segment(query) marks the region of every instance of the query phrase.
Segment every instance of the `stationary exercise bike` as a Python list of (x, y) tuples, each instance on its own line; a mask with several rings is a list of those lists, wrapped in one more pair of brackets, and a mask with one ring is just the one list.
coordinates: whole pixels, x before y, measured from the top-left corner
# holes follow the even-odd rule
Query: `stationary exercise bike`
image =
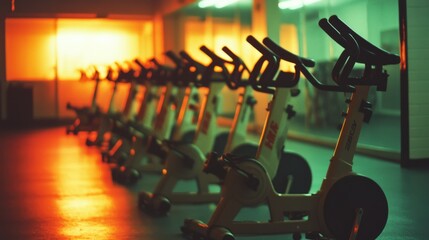
[[(167, 154), (169, 150), (165, 143), (186, 144), (192, 143), (195, 135), (197, 122), (200, 109), (199, 103), (200, 99), (197, 86), (195, 86), (205, 68), (204, 66), (196, 61), (185, 52), (183, 50), (180, 54), (183, 62), (182, 69), (179, 75), (175, 77), (174, 82), (178, 90), (174, 103), (168, 102), (166, 103), (178, 111), (175, 119), (169, 117), (168, 121), (162, 121), (163, 125), (168, 124), (164, 127), (160, 125), (160, 134), (154, 135), (155, 131), (151, 134), (145, 134), (142, 136), (133, 137), (133, 146), (128, 157), (126, 162), (121, 166), (112, 170), (112, 177), (122, 183), (128, 185), (136, 183), (144, 173), (156, 173), (160, 174), (163, 168)], [(171, 135), (168, 138), (166, 134), (170, 132), (171, 127), (173, 127)], [(175, 120), (175, 124), (172, 120)]]
[[(226, 64), (231, 64), (231, 62), (223, 60), (217, 56), (210, 50), (203, 45), (200, 49), (211, 58), (211, 62), (205, 69), (203, 74), (195, 84), (203, 86), (206, 91), (202, 100), (200, 114), (198, 120), (198, 128), (193, 143), (179, 143), (166, 141), (165, 143), (169, 150), (165, 162), (165, 166), (162, 176), (153, 193), (145, 192), (140, 193), (138, 199), (138, 205), (141, 210), (156, 215), (163, 215), (168, 212), (172, 203), (199, 203), (214, 202), (218, 201), (219, 193), (211, 193), (209, 190), (209, 184), (219, 184), (219, 180), (216, 176), (204, 174), (202, 168), (207, 154), (211, 151), (222, 151), (227, 141), (228, 135), (228, 131), (222, 132), (219, 131), (216, 123), (217, 117), (217, 107), (219, 94), (225, 85), (225, 81), (228, 77), (229, 73)], [(197, 183), (198, 193), (180, 192), (172, 192), (180, 180), (192, 180)]]
[(74, 123), (67, 127), (66, 132), (68, 134), (72, 133), (76, 135), (80, 132), (88, 132), (96, 130), (98, 128), (100, 117), (100, 110), (97, 104), (97, 96), (99, 88), (99, 84), (101, 80), (100, 73), (95, 66), (91, 66), (92, 72), (91, 76), (88, 76), (86, 71), (80, 69), (81, 75), (81, 80), (86, 81), (90, 80), (95, 81), (95, 85), (90, 106), (86, 107), (78, 107), (74, 106), (70, 103), (67, 103), (67, 109), (75, 112), (76, 116)]
[[(169, 134), (171, 130), (168, 125), (164, 125), (164, 122), (173, 122), (174, 110), (169, 111), (170, 104), (176, 102), (175, 97), (182, 97), (173, 84), (174, 79), (176, 78), (180, 69), (180, 62), (176, 64), (175, 68), (160, 64), (155, 59), (151, 59), (154, 67), (150, 69), (146, 68), (144, 65), (140, 66), (141, 70), (144, 74), (143, 81), (133, 81), (132, 84), (139, 84), (149, 82), (152, 84), (145, 84), (144, 95), (150, 95), (143, 97), (140, 103), (140, 109), (144, 108), (144, 113), (140, 110), (136, 119), (132, 118), (124, 119), (117, 119), (112, 130), (111, 147), (101, 155), (105, 161), (117, 163), (119, 166), (114, 168), (115, 169), (122, 165), (124, 159), (128, 158), (132, 146), (132, 142), (135, 136), (139, 133), (145, 137), (154, 133), (163, 134)], [(147, 124), (136, 126), (133, 122), (140, 121), (140, 118), (146, 118), (142, 121), (147, 120)], [(153, 108), (147, 112), (148, 98), (157, 102), (157, 103), (148, 106)], [(169, 51), (165, 55), (175, 61), (173, 52)], [(155, 88), (156, 96), (153, 95), (150, 88)], [(135, 103), (135, 96), (130, 94), (129, 98), (131, 97)], [(156, 121), (153, 120), (156, 113)], [(118, 162), (118, 158), (123, 159)], [(112, 173), (116, 171), (112, 169)]]
[[(192, 91), (189, 91), (189, 81), (183, 79), (184, 72), (181, 59), (170, 51), (165, 54), (174, 62), (176, 66), (174, 70), (169, 76), (165, 76), (166, 81), (162, 83), (159, 100), (156, 107), (157, 112), (152, 129), (145, 130), (143, 133), (138, 131), (134, 132), (132, 147), (130, 154), (124, 164), (112, 168), (112, 177), (114, 180), (124, 184), (134, 184), (141, 176), (142, 172), (156, 172), (161, 173), (163, 166), (163, 159), (166, 153), (162, 146), (162, 141), (166, 139), (170, 140), (177, 117), (178, 109), (183, 109), (181, 114), (186, 115), (183, 111), (187, 111), (190, 103), (189, 98)], [(194, 134), (195, 127), (190, 127), (195, 124), (190, 123), (186, 129), (179, 127), (175, 131), (182, 130), (175, 135), (175, 141), (190, 142)], [(180, 122), (181, 126), (186, 127), (182, 119)]]
[[(330, 91), (351, 92), (351, 98), (346, 100), (348, 107), (335, 150), (326, 176), (319, 191), (314, 194), (278, 194), (274, 189), (270, 180), (270, 168), (266, 168), (262, 163), (250, 158), (237, 161), (225, 155), (218, 159), (217, 165), (223, 168), (225, 176), (222, 192), (222, 198), (212, 216), (207, 224), (197, 220), (185, 220), (182, 231), (195, 239), (215, 239), (230, 240), (235, 239), (234, 234), (259, 235), (293, 233), (295, 239), (300, 239), (300, 234), (305, 233), (307, 238), (314, 239), (376, 239), (382, 231), (387, 221), (388, 209), (387, 200), (383, 191), (373, 180), (357, 174), (352, 171), (353, 159), (362, 124), (370, 120), (372, 111), (371, 104), (366, 100), (370, 86), (376, 86), (378, 91), (385, 91), (388, 75), (383, 69), (384, 65), (399, 63), (399, 57), (374, 46), (358, 35), (334, 15), (329, 20), (323, 19), (318, 23), (326, 33), (344, 48), (332, 71), (333, 79), (337, 85), (322, 85), (307, 69), (309, 61), (293, 54), (282, 48), (266, 37), (263, 42), (272, 52), (269, 57), (277, 57), (295, 64), (295, 74), (282, 79), (286, 81), (299, 78), (300, 73), (304, 75), (310, 83), (317, 88)], [(255, 206), (268, 203), (270, 218), (268, 222), (244, 221), (238, 221), (234, 219), (243, 207)], [(348, 77), (356, 63), (361, 63), (365, 65), (363, 76), (356, 78)], [(304, 213), (304, 219), (284, 219), (287, 213)]]
[[(252, 95), (252, 87), (249, 81), (243, 80), (243, 74), (248, 74), (249, 70), (240, 58), (225, 46), (222, 50), (232, 58), (233, 70), (228, 74), (226, 82), (230, 89), (237, 89), (240, 91), (232, 126), (229, 133), (227, 143), (225, 147), (222, 151), (235, 153), (236, 151), (242, 157), (255, 157), (259, 145), (246, 141), (247, 129), (253, 106), (256, 102)], [(299, 154), (283, 151), (284, 145), (282, 144), (275, 144), (273, 151), (267, 151), (259, 156), (262, 158), (273, 157), (273, 155), (267, 156), (267, 154), (275, 153), (274, 157), (278, 158), (281, 163), (281, 169), (287, 169), (281, 174), (277, 174), (273, 181), (277, 190), (283, 193), (286, 191), (296, 193), (307, 193), (311, 185), (311, 171), (306, 161)], [(213, 202), (219, 193), (209, 193), (202, 191), (196, 194), (190, 193), (180, 193), (180, 200), (176, 203), (193, 203), (197, 201), (198, 203)], [(294, 113), (290, 105), (287, 112), (277, 106), (278, 111), (270, 118), (278, 120), (282, 118), (290, 119)], [(252, 73), (254, 75), (259, 73), (261, 69), (262, 65), (257, 65)], [(221, 59), (210, 51), (211, 59)], [(216, 158), (217, 152), (213, 152), (207, 157), (212, 158)], [(211, 166), (204, 166), (205, 172), (210, 171)], [(286, 121), (284, 125), (280, 126), (281, 129), (285, 129)], [(158, 193), (162, 192), (163, 188), (157, 189)], [(267, 133), (266, 136), (270, 138), (273, 136)], [(163, 193), (168, 193), (168, 186)], [(268, 89), (264, 89), (270, 93), (274, 93)], [(284, 137), (282, 137), (282, 142), (284, 143)], [(187, 177), (191, 178), (190, 173)], [(273, 105), (279, 106), (278, 103)], [(285, 135), (286, 129), (283, 135)]]
[[(289, 121), (296, 114), (292, 106), (288, 104), (288, 99), (299, 94), (299, 90), (293, 86), (286, 86), (278, 85), (278, 90), (260, 87), (253, 79), (260, 74), (263, 62), (267, 59), (262, 58), (255, 65), (251, 72), (239, 57), (226, 47), (222, 49), (231, 58), (234, 65), (234, 69), (231, 73), (227, 83), (231, 89), (240, 89), (235, 115), (227, 143), (223, 152), (230, 153), (236, 158), (245, 158), (247, 157), (256, 158), (262, 161), (277, 159), (279, 166), (276, 174), (273, 179), (273, 184), (277, 192), (282, 193), (308, 193), (311, 186), (312, 176), (310, 168), (306, 160), (298, 154), (284, 150), (287, 132), (287, 126)], [(254, 143), (246, 141), (248, 123), (253, 107), (256, 102), (252, 95), (252, 88), (258, 91), (274, 95), (273, 100), (269, 103), (267, 108), (270, 112), (267, 122), (276, 128), (265, 128), (262, 135), (261, 142), (270, 143), (266, 144), (261, 147)], [(221, 174), (217, 177), (224, 178), (222, 171), (216, 171), (216, 166), (209, 164), (219, 157), (218, 153), (212, 152), (209, 157), (203, 170), (208, 173)], [(264, 73), (266, 78), (268, 73), (274, 74), (278, 66), (277, 62), (272, 59), (267, 67), (269, 69)], [(251, 75), (249, 80), (244, 80), (242, 76), (246, 72)], [(261, 47), (260, 51), (265, 51)]]
[(118, 85), (133, 82), (135, 78), (134, 75), (135, 71), (131, 67), (126, 70), (122, 68), (122, 67), (119, 63), (115, 63), (118, 70), (114, 71), (112, 67), (109, 67), (109, 72), (106, 78), (109, 81), (113, 83), (112, 91), (108, 107), (107, 112), (102, 114), (99, 126), (95, 135), (89, 135), (86, 141), (86, 146), (101, 146), (107, 140), (106, 136), (111, 130), (113, 126), (113, 122), (121, 118), (127, 118), (131, 117), (131, 106), (133, 99), (135, 95), (135, 89), (133, 89), (137, 86), (133, 84), (130, 88), (126, 103), (125, 104), (124, 112), (120, 112), (116, 111), (115, 104), (118, 92)]
[[(141, 124), (146, 112), (146, 116), (151, 116), (150, 111), (146, 111), (151, 105), (149, 99), (153, 99), (152, 93), (148, 87), (147, 81), (149, 83), (148, 77), (149, 73), (152, 69), (148, 68), (138, 59), (134, 59), (133, 63), (139, 67), (132, 71), (138, 72), (134, 75), (130, 87), (130, 91), (125, 105), (124, 112), (127, 112), (131, 115), (127, 118), (118, 118), (112, 119), (112, 123), (110, 131), (112, 133), (108, 143), (101, 152), (102, 160), (103, 162), (112, 163), (119, 163), (123, 161), (128, 154), (126, 149), (130, 145), (126, 143), (129, 142), (132, 137), (130, 130), (130, 125), (134, 125)], [(131, 103), (132, 101), (134, 106), (136, 100), (140, 100), (140, 105), (135, 117), (130, 114), (135, 112), (131, 110)]]

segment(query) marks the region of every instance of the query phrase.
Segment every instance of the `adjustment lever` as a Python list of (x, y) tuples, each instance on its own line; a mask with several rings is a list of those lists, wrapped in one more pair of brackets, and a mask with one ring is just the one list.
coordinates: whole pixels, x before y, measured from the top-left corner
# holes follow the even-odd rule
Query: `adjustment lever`
[(219, 159), (219, 154), (216, 152), (212, 152), (210, 153), (209, 153), (206, 160), (204, 164), (203, 171), (206, 173), (210, 173), (218, 177), (218, 178), (223, 180), (225, 177), (227, 172), (225, 168), (224, 167), (224, 162), (221, 162)]

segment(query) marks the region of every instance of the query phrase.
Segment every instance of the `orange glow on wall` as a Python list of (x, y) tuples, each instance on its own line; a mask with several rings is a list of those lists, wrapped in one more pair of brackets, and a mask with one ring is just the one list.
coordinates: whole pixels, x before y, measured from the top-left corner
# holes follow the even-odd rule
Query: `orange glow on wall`
[[(76, 106), (89, 106), (94, 88), (94, 81), (80, 81), (80, 69), (86, 69), (94, 64), (104, 76), (108, 65), (136, 58), (147, 59), (154, 56), (153, 22), (148, 20), (136, 19), (127, 20), (90, 18), (83, 19), (59, 18), (7, 18), (5, 22), (6, 28), (6, 81), (24, 81), (33, 88), (34, 96), (34, 118), (73, 117), (74, 113), (66, 109), (66, 103), (69, 102)], [(107, 104), (111, 91), (111, 84), (103, 81), (100, 85), (97, 101), (101, 107), (107, 108)], [(122, 109), (122, 99), (127, 87), (122, 85), (119, 90), (120, 95), (115, 103), (117, 109)]]
[(6, 19), (6, 37), (5, 41), (6, 49), (6, 80), (53, 80), (55, 77), (55, 38), (53, 34), (55, 31), (55, 21), (52, 19), (31, 19), (26, 18), (22, 19)]
[(151, 25), (141, 21), (129, 21), (98, 19), (85, 20), (71, 19), (59, 19), (57, 26), (57, 37), (56, 35), (58, 54), (58, 76), (60, 80), (78, 79), (79, 75), (76, 69), (84, 67), (92, 64), (99, 65), (109, 65), (116, 61), (120, 62), (137, 58), (148, 58), (152, 55), (151, 51), (147, 49), (143, 50), (142, 43), (146, 41), (151, 41), (151, 37), (145, 36), (145, 28), (151, 28)]
[(47, 18), (41, 19), (19, 18), (6, 19), (6, 77), (8, 81), (27, 80), (78, 80), (80, 76), (78, 69), (85, 68), (91, 65), (105, 66), (116, 61), (123, 61), (138, 58), (148, 58), (153, 56), (153, 25), (152, 21), (136, 20), (92, 19), (61, 19)]

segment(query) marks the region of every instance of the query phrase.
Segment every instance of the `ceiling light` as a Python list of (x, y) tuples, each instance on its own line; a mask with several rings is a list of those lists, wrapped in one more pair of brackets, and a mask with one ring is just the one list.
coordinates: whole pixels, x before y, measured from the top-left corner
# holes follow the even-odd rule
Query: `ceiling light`
[(239, 1), (240, 0), (201, 0), (198, 4), (199, 7), (201, 8), (205, 8), (213, 6), (217, 8), (222, 8), (226, 6), (227, 6)]
[(239, 0), (220, 0), (216, 2), (215, 7), (218, 8), (222, 8), (226, 6), (230, 5), (238, 1)]
[(285, 0), (287, 1), (282, 1), (278, 3), (278, 7), (281, 9), (288, 9), (292, 10), (300, 8), (304, 6), (312, 4), (317, 2), (321, 0)]
[(212, 6), (216, 3), (216, 0), (203, 0), (199, 2), (198, 5), (200, 8), (204, 8)]

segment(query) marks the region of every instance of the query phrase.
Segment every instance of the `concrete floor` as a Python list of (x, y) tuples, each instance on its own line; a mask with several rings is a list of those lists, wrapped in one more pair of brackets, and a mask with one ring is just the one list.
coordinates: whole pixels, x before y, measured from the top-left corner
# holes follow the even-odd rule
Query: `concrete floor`
[[(0, 239), (114, 239), (151, 239), (158, 240), (183, 239), (179, 229), (184, 218), (197, 218), (206, 221), (216, 205), (212, 204), (191, 206), (173, 206), (169, 215), (165, 217), (149, 217), (137, 210), (136, 195), (141, 190), (152, 190), (159, 176), (148, 175), (134, 187), (126, 187), (112, 183), (110, 175), (109, 166), (101, 162), (99, 150), (84, 146), (85, 136), (66, 136), (64, 128), (48, 128), (50, 129), (19, 131), (3, 131), (0, 136)], [(401, 169), (398, 164), (357, 155), (355, 159), (355, 170), (360, 173), (369, 177), (378, 182), (385, 192), (389, 202), (389, 218), (385, 229), (378, 239), (396, 240), (426, 239), (429, 234), (427, 225), (429, 213), (429, 198), (426, 184), (429, 182), (429, 169)], [(317, 190), (325, 174), (333, 150), (297, 142), (288, 141), (287, 149), (299, 152), (309, 161), (313, 174), (313, 191)], [(291, 235), (269, 236), (237, 237), (237, 239), (291, 239)], [(265, 218), (264, 208), (250, 209), (248, 214), (256, 218)]]

